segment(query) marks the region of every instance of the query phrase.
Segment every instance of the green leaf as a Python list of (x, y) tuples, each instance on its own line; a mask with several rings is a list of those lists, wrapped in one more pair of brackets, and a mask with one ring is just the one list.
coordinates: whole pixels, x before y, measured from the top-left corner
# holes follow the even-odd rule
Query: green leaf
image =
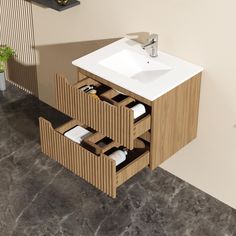
[(9, 59), (15, 55), (15, 52), (11, 47), (7, 46), (0, 46), (0, 72), (4, 72), (6, 67), (6, 64)]

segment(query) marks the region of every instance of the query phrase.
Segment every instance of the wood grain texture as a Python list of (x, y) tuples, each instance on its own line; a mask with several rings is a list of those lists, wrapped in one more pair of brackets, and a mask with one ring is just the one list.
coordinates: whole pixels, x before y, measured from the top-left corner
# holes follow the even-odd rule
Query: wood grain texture
[(154, 101), (152, 105), (152, 116), (151, 133), (150, 166), (152, 170), (154, 169), (163, 162), (196, 137), (197, 133), (199, 102), (200, 96), (201, 74), (198, 74), (191, 79), (182, 84), (165, 94), (161, 97)]
[(150, 143), (151, 141), (151, 134), (150, 130), (146, 132), (140, 136), (140, 138)]
[(151, 119), (151, 115), (148, 115), (146, 116), (142, 119), (134, 124), (134, 138), (136, 138), (140, 136), (150, 129)]
[(77, 70), (77, 77), (78, 81), (80, 81), (86, 78), (88, 76), (86, 76), (81, 73), (79, 73), (81, 72)]
[[(77, 124), (77, 121), (73, 120), (56, 129), (53, 128), (50, 122), (42, 118), (39, 118), (41, 147), (42, 152), (68, 169), (105, 193), (114, 198), (116, 197), (116, 191), (117, 187), (133, 176), (149, 164), (149, 150), (145, 151), (141, 156), (135, 159), (126, 166), (122, 168), (119, 172), (116, 172), (116, 162), (104, 154), (98, 156), (92, 153), (88, 150), (64, 136), (63, 133)], [(135, 148), (145, 148), (142, 141), (138, 140), (134, 140)]]
[(110, 196), (112, 197), (116, 197), (116, 176), (115, 161), (109, 158), (104, 155), (99, 156), (95, 155), (82, 147), (78, 144), (70, 140), (60, 133), (54, 130), (50, 122), (42, 118), (39, 119), (40, 125), (40, 132), (41, 144), (42, 152), (44, 153), (71, 171)]
[(134, 115), (132, 110), (124, 106), (115, 106), (108, 103), (95, 98), (92, 96), (78, 89), (86, 84), (96, 84), (97, 82), (91, 79), (85, 79), (74, 85), (70, 85), (67, 80), (64, 76), (56, 75), (56, 103), (57, 109), (82, 123), (87, 125), (92, 128), (100, 132), (106, 136), (110, 138), (116, 142), (130, 149), (133, 149), (133, 141), (135, 138), (149, 130), (151, 126), (151, 122), (150, 115), (148, 115), (141, 120), (136, 123), (134, 121)]
[(17, 57), (14, 59), (12, 59), (8, 62), (7, 79), (14, 83), (16, 86), (21, 88), (37, 96), (38, 94), (38, 87), (36, 65), (36, 61), (35, 42), (34, 35), (33, 20), (32, 5), (30, 1), (20, 0), (0, 0), (0, 44), (6, 44), (12, 47), (16, 51)]
[(95, 133), (84, 138), (83, 141), (84, 145), (87, 145), (92, 147), (95, 153), (95, 154), (99, 155), (103, 153), (104, 153), (110, 149), (114, 147), (120, 147), (120, 144), (116, 143), (117, 142), (111, 141), (111, 142), (107, 144), (103, 143), (103, 145), (101, 146), (97, 144), (100, 141), (104, 138), (106, 137), (106, 136), (98, 132)]
[[(96, 81), (86, 76), (81, 72), (79, 82), (74, 85), (70, 85), (64, 76), (56, 75), (56, 97), (58, 109), (76, 120), (62, 126), (55, 130), (48, 121), (40, 118), (40, 131), (42, 147), (43, 152), (63, 165), (70, 170), (110, 196), (115, 198), (117, 187), (122, 184), (141, 170), (149, 165), (152, 170), (196, 137), (197, 133), (198, 115), (200, 94), (201, 74), (195, 76), (152, 102), (151, 107), (151, 115), (146, 116), (137, 122), (134, 122), (134, 115), (132, 110), (124, 106), (134, 98), (128, 99), (122, 104), (113, 105), (95, 98), (88, 94), (81, 91), (79, 88), (85, 85), (99, 85), (102, 81)], [(100, 132), (93, 135), (87, 140), (92, 144), (98, 140), (106, 136), (114, 140), (109, 146), (105, 147), (105, 151), (98, 148), (96, 153), (101, 155), (97, 156), (64, 136), (62, 133), (70, 126), (77, 122), (84, 124)], [(104, 154), (110, 147), (118, 147), (120, 144), (131, 149), (136, 148), (145, 150), (137, 157), (117, 172), (114, 161)], [(111, 99), (112, 95), (116, 95), (115, 91), (106, 92), (107, 99)], [(136, 137), (140, 137), (149, 142), (151, 147), (146, 148), (146, 144)]]

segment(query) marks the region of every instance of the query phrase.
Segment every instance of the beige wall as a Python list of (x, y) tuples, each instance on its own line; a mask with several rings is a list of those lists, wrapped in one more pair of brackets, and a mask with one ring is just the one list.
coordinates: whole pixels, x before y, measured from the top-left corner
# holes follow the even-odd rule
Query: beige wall
[(236, 2), (232, 0), (206, 0), (190, 1), (184, 0), (176, 1), (164, 0), (160, 5), (158, 16), (159, 23), (158, 28), (161, 37), (161, 48), (164, 50), (203, 66), (205, 70), (202, 88), (202, 92), (200, 108), (199, 129), (198, 139), (175, 155), (176, 156), (162, 165), (166, 169), (212, 195), (236, 208), (236, 189), (235, 185), (236, 175), (236, 81), (235, 59), (236, 51), (236, 33), (234, 25), (236, 21), (236, 15), (234, 10), (236, 7)]
[[(93, 0), (82, 1), (81, 5), (62, 12), (59, 12), (33, 4), (34, 25), (36, 49), (38, 53), (38, 86), (40, 99), (51, 105), (55, 106), (53, 83), (53, 79), (55, 72), (63, 72), (72, 82), (75, 81), (76, 73), (71, 65), (71, 61), (79, 57), (111, 42), (113, 40), (100, 40), (103, 39), (110, 39), (124, 36), (126, 32), (143, 31), (141, 30), (149, 31), (148, 22), (152, 23), (155, 19), (148, 18), (144, 20), (141, 16), (142, 9), (146, 12), (152, 11), (152, 15), (157, 11), (150, 5), (144, 4), (145, 1), (136, 0), (128, 1), (101, 0), (97, 1)], [(156, 3), (153, 0), (149, 3)]]
[[(152, 27), (156, 25), (157, 20), (156, 16), (158, 7), (157, 8), (156, 0), (148, 0), (149, 4), (143, 0), (118, 0), (120, 1), (112, 0), (88, 0), (82, 1), (81, 5), (62, 12), (58, 12), (47, 8), (43, 8), (33, 5), (36, 44), (40, 45), (71, 42), (94, 40), (108, 38), (114, 38), (123, 36), (127, 32), (143, 31), (141, 30), (149, 31)], [(147, 15), (150, 13), (151, 17)]]
[[(214, 196), (224, 201), (232, 206), (236, 207), (236, 191), (233, 185), (236, 178), (236, 124), (236, 71), (235, 67), (236, 47), (236, 33), (235, 28), (236, 16), (235, 12), (236, 6), (235, 0), (151, 0), (147, 1), (141, 0), (122, 0), (118, 1), (112, 0), (86, 0), (79, 6), (61, 13), (48, 9), (41, 8), (35, 5), (33, 7), (36, 46), (47, 49), (46, 45), (59, 45), (57, 48), (52, 47), (50, 53), (61, 54), (56, 60), (61, 60), (64, 54), (68, 61), (64, 62), (70, 64), (70, 58), (82, 55), (87, 50), (92, 50), (89, 45), (82, 54), (79, 48), (77, 53), (73, 52), (66, 56), (66, 49), (63, 54), (59, 53), (61, 43), (66, 47), (68, 43), (119, 37), (123, 36), (127, 32), (148, 31), (159, 33), (160, 39), (160, 49), (200, 65), (205, 68), (202, 86), (198, 139), (182, 150), (162, 166), (168, 170)], [(40, 92), (40, 96), (50, 103), (53, 103), (46, 91), (50, 91), (51, 87), (47, 85), (50, 76), (57, 70), (57, 65), (61, 65), (59, 71), (63, 70), (63, 65), (56, 61), (51, 72), (49, 67), (46, 73), (45, 67), (39, 66), (38, 72), (43, 74), (44, 78), (39, 83), (39, 88), (47, 89)], [(43, 64), (42, 58), (39, 64)], [(70, 66), (71, 71), (75, 70)]]

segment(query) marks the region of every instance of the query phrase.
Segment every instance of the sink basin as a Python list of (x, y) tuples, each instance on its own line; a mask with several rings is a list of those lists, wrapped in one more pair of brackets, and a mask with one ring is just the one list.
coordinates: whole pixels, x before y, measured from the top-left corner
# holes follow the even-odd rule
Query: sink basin
[(151, 58), (148, 55), (146, 56), (143, 55), (130, 50), (126, 49), (106, 58), (98, 63), (107, 69), (111, 70), (130, 78), (139, 78), (145, 76), (145, 74), (154, 75), (152, 76), (158, 75), (171, 69), (170, 67)]

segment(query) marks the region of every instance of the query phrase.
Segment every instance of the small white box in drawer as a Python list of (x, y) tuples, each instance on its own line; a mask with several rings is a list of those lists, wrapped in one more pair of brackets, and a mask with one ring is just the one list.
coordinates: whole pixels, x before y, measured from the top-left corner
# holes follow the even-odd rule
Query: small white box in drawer
[(91, 132), (84, 128), (80, 126), (77, 126), (64, 133), (64, 136), (68, 137), (70, 139), (75, 142), (79, 143), (80, 144), (82, 140), (92, 134)]

